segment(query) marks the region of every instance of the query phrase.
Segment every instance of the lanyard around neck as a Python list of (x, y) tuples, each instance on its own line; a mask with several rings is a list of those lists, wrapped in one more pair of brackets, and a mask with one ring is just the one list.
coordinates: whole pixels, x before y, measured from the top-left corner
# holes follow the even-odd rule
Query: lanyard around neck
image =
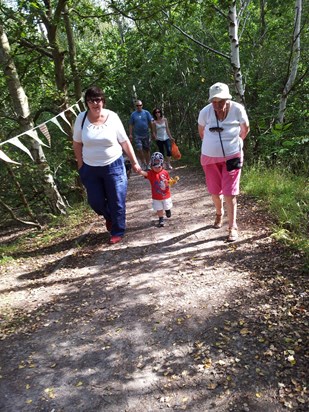
[(226, 157), (225, 154), (225, 153), (222, 141), (221, 134), (219, 126), (218, 118), (216, 112), (215, 114), (217, 122), (218, 131), (221, 145), (222, 150), (224, 158)]

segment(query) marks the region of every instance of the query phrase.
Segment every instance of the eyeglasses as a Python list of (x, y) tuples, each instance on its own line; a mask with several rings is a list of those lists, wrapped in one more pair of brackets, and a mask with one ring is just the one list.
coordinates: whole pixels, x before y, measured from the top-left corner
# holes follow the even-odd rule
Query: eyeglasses
[(156, 111), (154, 112), (156, 113), (160, 113), (160, 111), (158, 110)]
[(136, 107), (138, 107), (142, 106), (142, 104), (137, 104)]
[(91, 98), (86, 101), (89, 103), (94, 104), (98, 104), (102, 101), (104, 100), (101, 98)]
[(225, 128), (219, 127), (210, 127), (209, 130), (211, 132), (222, 132), (224, 129)]

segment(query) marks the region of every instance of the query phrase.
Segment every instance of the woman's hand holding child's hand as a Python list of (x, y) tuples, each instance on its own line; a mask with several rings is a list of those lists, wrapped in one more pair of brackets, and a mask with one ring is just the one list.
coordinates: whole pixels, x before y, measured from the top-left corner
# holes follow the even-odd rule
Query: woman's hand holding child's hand
[(140, 174), (141, 169), (142, 170), (139, 164), (140, 163), (136, 163), (132, 165), (133, 170), (137, 173)]

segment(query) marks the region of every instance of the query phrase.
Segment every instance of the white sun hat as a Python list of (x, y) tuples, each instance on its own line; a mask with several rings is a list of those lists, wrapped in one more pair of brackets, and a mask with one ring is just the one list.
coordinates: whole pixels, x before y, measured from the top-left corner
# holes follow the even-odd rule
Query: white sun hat
[(232, 97), (229, 92), (229, 86), (223, 83), (217, 82), (209, 88), (209, 102), (211, 102), (213, 98), (226, 99), (231, 99)]

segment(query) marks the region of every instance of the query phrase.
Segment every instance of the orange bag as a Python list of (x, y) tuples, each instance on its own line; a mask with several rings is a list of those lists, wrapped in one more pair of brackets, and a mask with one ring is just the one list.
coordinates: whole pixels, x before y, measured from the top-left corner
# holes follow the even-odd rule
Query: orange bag
[(173, 159), (177, 160), (181, 159), (181, 154), (178, 147), (175, 142), (176, 141), (172, 141), (171, 148), (171, 152)]

